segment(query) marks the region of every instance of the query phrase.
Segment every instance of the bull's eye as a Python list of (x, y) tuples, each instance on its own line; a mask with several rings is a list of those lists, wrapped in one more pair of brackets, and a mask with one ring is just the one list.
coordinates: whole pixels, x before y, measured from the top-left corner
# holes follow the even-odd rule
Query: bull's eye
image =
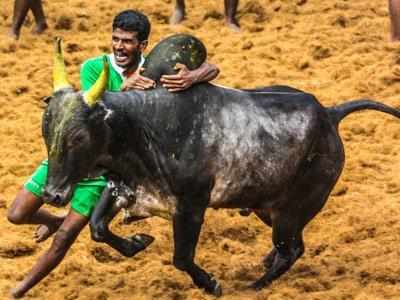
[(85, 142), (85, 136), (82, 134), (76, 134), (69, 139), (67, 144), (68, 148), (74, 148), (83, 145)]

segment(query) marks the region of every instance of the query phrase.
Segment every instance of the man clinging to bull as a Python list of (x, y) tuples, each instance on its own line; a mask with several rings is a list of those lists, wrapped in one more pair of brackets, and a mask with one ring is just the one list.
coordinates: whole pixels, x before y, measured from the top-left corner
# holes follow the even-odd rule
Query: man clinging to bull
[[(91, 213), (102, 193), (107, 184), (107, 179), (102, 176), (94, 178), (86, 179), (77, 184), (71, 196), (70, 209), (66, 216), (55, 216), (42, 207), (44, 203), (42, 197), (47, 178), (48, 165), (45, 159), (17, 194), (8, 212), (8, 220), (15, 224), (39, 224), (35, 237), (37, 242), (42, 242), (55, 233), (53, 241), (50, 247), (39, 259), (23, 280), (11, 292), (12, 297), (20, 298), (53, 270), (61, 261), (81, 231), (88, 223)], [(151, 79), (140, 75), (141, 68), (145, 59), (142, 54), (148, 43), (148, 38), (150, 31), (150, 23), (147, 17), (139, 12), (131, 10), (126, 10), (117, 15), (113, 20), (112, 31), (112, 47), (113, 53), (106, 56), (110, 64), (110, 74), (106, 88), (111, 91), (116, 91), (134, 89), (149, 89), (155, 86), (155, 82)], [(219, 72), (216, 66), (204, 62), (198, 69), (190, 70), (184, 65), (178, 65), (179, 72), (175, 75), (163, 75), (160, 81), (170, 92), (177, 92), (188, 88), (195, 83), (209, 81), (215, 78)], [(147, 235), (139, 234), (132, 238), (131, 243), (125, 243), (117, 237), (106, 242), (126, 256), (131, 256), (147, 247), (154, 240)], [(89, 91), (100, 75), (103, 64), (101, 56), (87, 60), (82, 66), (81, 73), (81, 86), (84, 91)], [(61, 67), (56, 64), (54, 76), (57, 77)]]
[[(146, 16), (138, 12), (131, 10), (121, 12), (113, 21), (112, 44), (113, 53), (107, 56), (111, 66), (107, 89), (111, 91), (116, 91), (132, 89), (148, 89), (154, 87), (155, 83), (153, 80), (140, 75), (140, 71), (145, 59), (142, 53), (146, 48), (148, 44), (148, 38), (150, 30), (150, 24)], [(218, 75), (219, 71), (217, 67), (206, 62), (204, 62), (198, 69), (191, 71), (183, 65), (176, 66), (181, 70), (175, 75), (163, 75), (160, 82), (170, 91), (177, 92), (188, 88), (193, 84), (200, 82), (213, 80)], [(102, 56), (87, 60), (82, 66), (81, 73), (81, 86), (84, 91), (89, 89), (95, 82), (98, 78), (103, 68)]]

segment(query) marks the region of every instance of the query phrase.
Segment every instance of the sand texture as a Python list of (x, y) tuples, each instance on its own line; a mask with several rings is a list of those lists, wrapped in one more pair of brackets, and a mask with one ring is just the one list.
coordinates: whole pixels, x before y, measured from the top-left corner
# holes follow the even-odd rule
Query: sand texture
[[(243, 31), (236, 34), (223, 25), (223, 1), (209, 0), (187, 1), (188, 18), (180, 25), (172, 27), (167, 23), (172, 6), (171, 0), (121, 0), (117, 1), (95, 0), (45, 0), (44, 5), (50, 29), (40, 36), (29, 34), (34, 25), (32, 15), (23, 28), (20, 41), (16, 42), (6, 36), (12, 19), (12, 0), (2, 0), (0, 11), (0, 229), (0, 299), (8, 299), (8, 290), (20, 281), (42, 252), (49, 247), (51, 240), (38, 245), (33, 240), (34, 226), (18, 226), (10, 224), (6, 218), (7, 211), (17, 191), (46, 154), (41, 134), (41, 117), (45, 105), (42, 98), (52, 94), (52, 41), (54, 36), (62, 36), (70, 81), (79, 89), (79, 65), (86, 59), (110, 50), (111, 21), (115, 14), (124, 8), (135, 8), (147, 13), (153, 25), (149, 48), (164, 36), (182, 32), (192, 33), (204, 41), (208, 49), (208, 59), (222, 70), (215, 83), (237, 88), (248, 88), (277, 84), (286, 84), (313, 93), (326, 107), (354, 99), (368, 97), (400, 108), (400, 44), (389, 44), (389, 22), (387, 1), (344, 0), (332, 1), (308, 0), (240, 0), (238, 16)], [(340, 132), (346, 151), (345, 168), (326, 206), (305, 230), (306, 253), (287, 274), (259, 293), (246, 288), (262, 274), (261, 259), (271, 248), (271, 231), (254, 216), (241, 217), (236, 210), (208, 211), (198, 247), (197, 262), (220, 280), (224, 294), (221, 299), (284, 300), (351, 300), (400, 299), (400, 120), (381, 113), (364, 111), (350, 116), (341, 123)], [(195, 287), (187, 275), (175, 269), (172, 264), (172, 231), (170, 223), (157, 217), (126, 226), (117, 219), (112, 226), (115, 231), (126, 236), (138, 232), (150, 233), (157, 239), (147, 250), (127, 260), (108, 247), (90, 240), (89, 231), (85, 229), (61, 265), (49, 276), (27, 294), (26, 299), (104, 300), (109, 299), (159, 300), (214, 299)], [(52, 209), (59, 214), (64, 209)]]

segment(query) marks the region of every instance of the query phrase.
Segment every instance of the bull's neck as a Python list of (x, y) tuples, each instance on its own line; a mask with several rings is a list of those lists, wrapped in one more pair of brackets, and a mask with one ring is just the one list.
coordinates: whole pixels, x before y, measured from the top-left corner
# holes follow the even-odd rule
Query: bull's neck
[(146, 180), (153, 181), (160, 188), (166, 192), (170, 190), (168, 182), (166, 180), (169, 169), (165, 162), (165, 155), (150, 121), (146, 116), (152, 115), (152, 112), (156, 109), (157, 103), (151, 102), (159, 99), (155, 96), (150, 97), (144, 93), (154, 93), (157, 91), (147, 92), (134, 92), (112, 93), (106, 93), (104, 101), (106, 108), (110, 110), (110, 115), (107, 121), (112, 133), (108, 151), (112, 163), (108, 166), (111, 171), (123, 177), (129, 174), (129, 178), (122, 179), (139, 184)]

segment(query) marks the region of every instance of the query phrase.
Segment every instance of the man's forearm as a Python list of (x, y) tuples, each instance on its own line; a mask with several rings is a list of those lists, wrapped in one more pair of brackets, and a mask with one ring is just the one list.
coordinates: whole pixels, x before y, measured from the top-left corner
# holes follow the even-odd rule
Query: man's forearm
[(217, 66), (204, 62), (199, 68), (191, 72), (195, 72), (194, 76), (195, 76), (193, 83), (207, 82), (212, 80), (216, 78), (219, 74), (219, 70)]

